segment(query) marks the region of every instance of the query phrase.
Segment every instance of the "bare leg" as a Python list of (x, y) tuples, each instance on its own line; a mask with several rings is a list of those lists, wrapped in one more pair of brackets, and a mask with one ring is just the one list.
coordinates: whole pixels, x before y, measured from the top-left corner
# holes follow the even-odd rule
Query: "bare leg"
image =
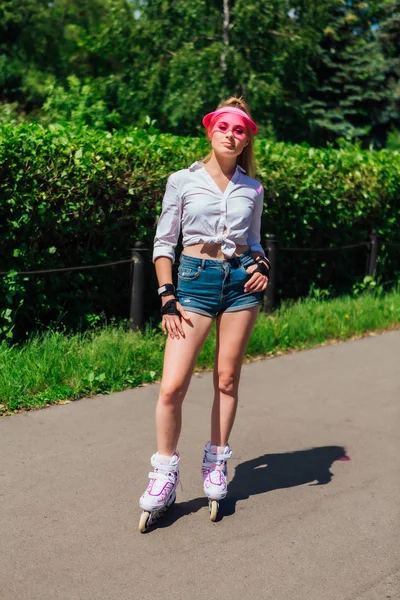
[(212, 326), (212, 318), (190, 312), (192, 326), (182, 319), (182, 324), (185, 334), (185, 338), (175, 339), (168, 337), (166, 342), (162, 380), (156, 410), (156, 425), (158, 453), (167, 456), (172, 456), (176, 450), (181, 430), (182, 414), (182, 404), (186, 394), (197, 358)]
[(259, 311), (259, 306), (235, 312), (224, 312), (217, 318), (217, 339), (216, 358), (214, 370), (214, 399), (211, 417), (211, 444), (218, 446), (224, 446), (228, 443), (229, 437), (235, 418), (238, 400), (238, 390), (243, 357)]

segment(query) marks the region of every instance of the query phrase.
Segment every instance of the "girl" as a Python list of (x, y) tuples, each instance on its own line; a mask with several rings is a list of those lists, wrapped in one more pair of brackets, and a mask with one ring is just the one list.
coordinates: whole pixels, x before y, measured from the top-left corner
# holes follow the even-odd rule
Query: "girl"
[[(142, 532), (175, 501), (180, 459), (177, 447), (181, 429), (182, 403), (186, 394), (197, 358), (215, 320), (217, 341), (214, 375), (214, 399), (211, 415), (211, 439), (205, 446), (202, 467), (204, 491), (209, 500), (211, 519), (216, 519), (219, 501), (227, 495), (227, 460), (233, 455), (228, 442), (237, 409), (239, 380), (244, 353), (258, 314), (262, 291), (267, 287), (269, 263), (260, 244), (260, 226), (263, 207), (263, 187), (254, 178), (253, 138), (258, 129), (251, 117), (248, 107), (240, 98), (230, 98), (221, 104), (217, 110), (206, 115), (202, 120), (212, 149), (205, 159), (169, 176), (155, 238), (153, 256), (159, 286), (158, 293), (161, 298), (162, 329), (167, 336), (162, 380), (156, 411), (157, 452), (150, 458), (154, 470), (149, 474), (150, 482), (139, 502), (143, 512), (138, 529)], [(177, 291), (172, 283), (172, 265), (175, 259), (175, 248), (181, 229), (183, 236), (183, 251), (180, 257)]]

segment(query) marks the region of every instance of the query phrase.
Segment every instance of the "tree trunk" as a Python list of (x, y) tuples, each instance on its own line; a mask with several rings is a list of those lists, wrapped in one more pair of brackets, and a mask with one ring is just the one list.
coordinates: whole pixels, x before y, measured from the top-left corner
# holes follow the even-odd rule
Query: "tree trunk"
[(221, 55), (221, 69), (223, 78), (225, 78), (226, 70), (227, 69), (226, 60), (227, 50), (229, 46), (229, 35), (230, 21), (229, 4), (229, 0), (223, 0), (223, 40), (224, 48)]

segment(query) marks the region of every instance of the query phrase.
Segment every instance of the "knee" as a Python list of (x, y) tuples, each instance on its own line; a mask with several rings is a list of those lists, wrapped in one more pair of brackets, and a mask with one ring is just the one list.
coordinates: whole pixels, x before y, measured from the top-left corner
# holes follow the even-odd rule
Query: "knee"
[(231, 372), (219, 372), (218, 375), (218, 390), (223, 394), (231, 396), (236, 394), (237, 390), (238, 382), (238, 378), (235, 373)]
[(166, 383), (162, 383), (160, 388), (159, 401), (163, 406), (168, 407), (174, 407), (182, 403), (185, 395), (185, 389), (183, 385), (176, 382), (170, 382)]

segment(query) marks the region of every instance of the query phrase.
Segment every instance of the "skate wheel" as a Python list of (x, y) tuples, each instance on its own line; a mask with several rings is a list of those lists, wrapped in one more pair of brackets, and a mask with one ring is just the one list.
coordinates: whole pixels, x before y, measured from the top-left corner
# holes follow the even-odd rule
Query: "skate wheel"
[(209, 500), (210, 519), (210, 520), (214, 522), (216, 520), (218, 512), (219, 504), (216, 500), (211, 500), (210, 502)]
[(145, 511), (141, 514), (141, 515), (139, 523), (139, 532), (143, 533), (147, 529), (147, 525), (150, 514), (149, 512)]

